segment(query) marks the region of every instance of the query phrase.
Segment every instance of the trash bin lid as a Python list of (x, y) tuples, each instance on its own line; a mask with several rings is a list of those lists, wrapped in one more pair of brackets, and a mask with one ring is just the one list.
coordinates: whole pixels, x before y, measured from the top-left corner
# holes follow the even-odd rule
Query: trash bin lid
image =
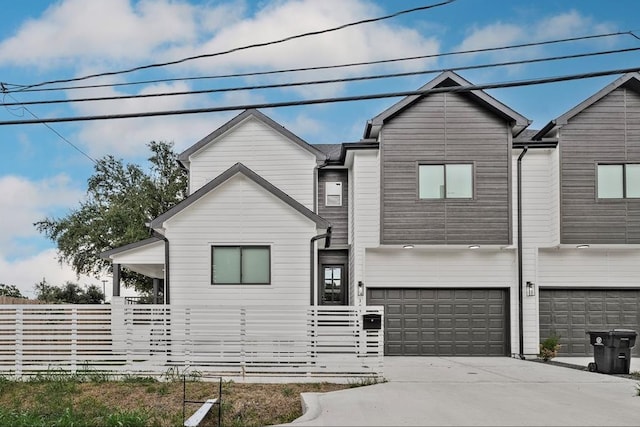
[(611, 334), (615, 336), (632, 336), (634, 337), (638, 335), (636, 331), (628, 329), (614, 329), (610, 331)]

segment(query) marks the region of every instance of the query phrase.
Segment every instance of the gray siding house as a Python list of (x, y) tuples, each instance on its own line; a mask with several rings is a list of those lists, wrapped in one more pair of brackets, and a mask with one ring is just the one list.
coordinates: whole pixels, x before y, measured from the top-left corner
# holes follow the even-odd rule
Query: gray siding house
[(555, 333), (561, 335), (562, 355), (581, 356), (592, 353), (585, 331), (593, 329), (629, 327), (640, 331), (640, 75), (627, 74), (538, 131), (528, 130), (529, 120), (483, 91), (465, 89), (471, 83), (453, 72), (444, 72), (423, 87), (420, 95), (406, 97), (367, 122), (362, 140), (337, 144), (309, 144), (259, 111), (247, 110), (185, 151), (179, 158), (189, 172), (191, 195), (177, 207), (149, 223), (157, 237), (106, 252), (116, 271), (122, 266), (156, 278), (165, 288), (163, 303), (185, 305), (213, 302), (220, 304), (382, 306), (386, 355), (491, 356), (535, 356), (541, 340)]

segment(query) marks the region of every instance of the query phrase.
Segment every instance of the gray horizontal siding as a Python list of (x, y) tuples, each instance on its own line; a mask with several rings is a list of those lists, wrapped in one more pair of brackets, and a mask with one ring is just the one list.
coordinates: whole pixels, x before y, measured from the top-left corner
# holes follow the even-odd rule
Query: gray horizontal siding
[(607, 95), (572, 118), (560, 131), (561, 175), (561, 242), (566, 244), (589, 243), (613, 244), (640, 243), (640, 200), (597, 200), (596, 164), (604, 162), (640, 162), (640, 95), (632, 90), (620, 88)]
[[(508, 244), (510, 240), (510, 213), (509, 190), (510, 152), (508, 127), (506, 123), (460, 94), (437, 94), (423, 98), (387, 122), (382, 129), (382, 230), (381, 241), (387, 244), (467, 244), (471, 243), (488, 244)], [(472, 163), (474, 167), (474, 200), (419, 200), (418, 195), (418, 165), (422, 163)]]
[[(332, 244), (345, 245), (348, 243), (348, 192), (349, 187), (348, 178), (348, 173), (346, 169), (320, 169), (318, 172), (318, 214), (332, 224)], [(341, 207), (329, 207), (325, 206), (326, 182), (343, 182), (342, 188), (343, 194)]]

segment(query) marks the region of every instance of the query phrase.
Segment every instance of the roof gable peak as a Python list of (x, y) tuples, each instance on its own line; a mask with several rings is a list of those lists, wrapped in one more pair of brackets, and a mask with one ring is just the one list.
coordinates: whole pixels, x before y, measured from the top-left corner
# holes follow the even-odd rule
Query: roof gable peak
[(249, 118), (254, 118), (277, 132), (295, 144), (314, 155), (319, 160), (324, 160), (326, 156), (322, 152), (305, 141), (275, 121), (256, 109), (247, 109), (212, 132), (178, 155), (178, 160), (182, 166), (188, 168), (191, 156), (198, 152), (223, 135), (231, 130), (244, 121)]
[[(427, 92), (422, 94), (407, 96), (372, 119), (367, 122), (363, 139), (377, 138), (381, 129), (385, 122), (401, 112), (408, 107), (422, 98), (429, 95), (428, 90), (450, 87), (473, 87), (473, 84), (456, 73), (449, 70), (443, 72), (417, 90)], [(515, 137), (526, 128), (531, 122), (525, 117), (510, 108), (501, 102), (479, 89), (465, 91), (488, 109), (501, 116), (512, 123), (512, 132)]]

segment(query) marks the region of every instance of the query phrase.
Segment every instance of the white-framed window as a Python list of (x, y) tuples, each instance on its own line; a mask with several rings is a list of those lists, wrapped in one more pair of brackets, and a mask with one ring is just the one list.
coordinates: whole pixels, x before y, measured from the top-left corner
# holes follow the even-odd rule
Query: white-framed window
[(211, 246), (211, 269), (212, 273), (211, 280), (211, 284), (270, 284), (271, 279), (270, 270), (270, 246), (234, 246), (222, 245), (220, 246)]
[(336, 206), (342, 206), (343, 189), (342, 182), (325, 182), (325, 206), (333, 207)]
[(600, 199), (640, 198), (640, 164), (597, 164), (597, 197)]
[(420, 164), (418, 174), (419, 199), (469, 199), (473, 198), (473, 164)]

